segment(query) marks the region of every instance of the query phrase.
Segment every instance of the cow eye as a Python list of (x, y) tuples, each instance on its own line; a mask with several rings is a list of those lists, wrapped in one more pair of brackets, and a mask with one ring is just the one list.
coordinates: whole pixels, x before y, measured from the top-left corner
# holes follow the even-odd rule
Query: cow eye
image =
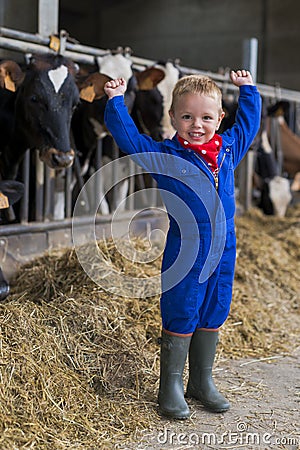
[(30, 99), (32, 102), (37, 103), (38, 101), (38, 97), (36, 95), (32, 95)]

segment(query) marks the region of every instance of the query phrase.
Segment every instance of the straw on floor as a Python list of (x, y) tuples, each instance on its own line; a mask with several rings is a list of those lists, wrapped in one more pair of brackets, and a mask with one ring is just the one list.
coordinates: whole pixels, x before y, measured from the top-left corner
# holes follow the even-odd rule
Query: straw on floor
[[(50, 252), (26, 265), (17, 275), (10, 297), (0, 305), (0, 418), (1, 422), (0, 449), (10, 450), (17, 449), (60, 450), (64, 449), (89, 450), (112, 448), (114, 444), (130, 439), (138, 430), (146, 429), (157, 420), (156, 397), (158, 388), (160, 319), (159, 308), (159, 296), (136, 298), (125, 297), (106, 291), (93, 282), (82, 269), (72, 248), (59, 251)], [(247, 357), (266, 358), (288, 353), (299, 344), (299, 321), (300, 209), (295, 207), (287, 218), (281, 219), (263, 216), (257, 209), (237, 219), (238, 257), (231, 314), (222, 331), (217, 359)], [(142, 278), (149, 278), (159, 274), (161, 256), (149, 264), (133, 263), (121, 255), (115, 242), (108, 240), (98, 243), (105, 260), (105, 267), (94, 267), (95, 271), (99, 270), (105, 280), (105, 271), (111, 267), (118, 272)], [(136, 249), (144, 249), (147, 244), (143, 239), (135, 239)]]

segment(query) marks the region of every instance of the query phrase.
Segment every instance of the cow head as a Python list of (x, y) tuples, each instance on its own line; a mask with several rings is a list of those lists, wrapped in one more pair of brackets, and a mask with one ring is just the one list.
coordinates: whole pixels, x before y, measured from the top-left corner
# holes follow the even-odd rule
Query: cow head
[(39, 151), (40, 159), (46, 163), (50, 168), (59, 169), (71, 166), (74, 159), (74, 151), (71, 147), (70, 140), (70, 125), (72, 114), (79, 101), (79, 92), (75, 82), (76, 66), (69, 60), (59, 55), (33, 57), (24, 74), (18, 65), (12, 62), (6, 62), (0, 65), (0, 86), (15, 92), (14, 108), (12, 120), (12, 140), (2, 153), (3, 165), (2, 170), (4, 178), (15, 177), (18, 165), (27, 149), (35, 149)]
[(154, 139), (159, 141), (166, 138), (170, 138), (176, 133), (171, 124), (169, 113), (172, 97), (172, 92), (175, 85), (180, 76), (180, 72), (174, 63), (168, 62), (164, 64), (160, 64), (150, 67), (141, 73), (136, 74), (138, 82), (138, 88), (132, 114), (135, 121), (141, 132), (148, 134)]

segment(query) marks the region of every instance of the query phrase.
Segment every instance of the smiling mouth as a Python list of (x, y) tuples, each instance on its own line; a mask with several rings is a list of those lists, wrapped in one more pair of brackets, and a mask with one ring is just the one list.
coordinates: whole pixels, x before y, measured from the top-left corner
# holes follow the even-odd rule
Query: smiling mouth
[(189, 133), (190, 137), (193, 138), (200, 138), (204, 136), (204, 133), (198, 133), (193, 132)]

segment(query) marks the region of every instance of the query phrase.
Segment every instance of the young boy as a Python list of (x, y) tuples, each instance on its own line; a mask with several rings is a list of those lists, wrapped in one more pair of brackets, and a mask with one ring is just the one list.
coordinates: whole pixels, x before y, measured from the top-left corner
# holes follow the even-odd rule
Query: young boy
[(229, 403), (217, 389), (212, 378), (212, 370), (218, 339), (218, 331), (228, 316), (232, 295), (236, 250), (234, 222), (235, 205), (234, 192), (234, 170), (246, 153), (259, 129), (261, 116), (261, 98), (249, 72), (245, 70), (231, 71), (231, 80), (240, 90), (238, 109), (233, 127), (220, 135), (216, 133), (224, 116), (221, 91), (214, 81), (207, 77), (192, 75), (180, 78), (173, 89), (173, 99), (169, 114), (176, 133), (173, 138), (159, 142), (139, 133), (124, 104), (123, 97), (126, 90), (125, 80), (121, 78), (107, 82), (104, 89), (108, 97), (104, 121), (120, 148), (126, 153), (130, 154), (137, 163), (148, 170), (156, 180), (167, 209), (170, 222), (161, 270), (162, 287), (161, 301), (162, 329), (160, 364), (160, 383), (158, 399), (160, 413), (171, 418), (184, 419), (189, 418), (190, 412), (185, 400), (182, 376), (188, 352), (189, 354), (189, 375), (186, 396), (195, 398), (212, 412), (223, 412), (229, 409)]

